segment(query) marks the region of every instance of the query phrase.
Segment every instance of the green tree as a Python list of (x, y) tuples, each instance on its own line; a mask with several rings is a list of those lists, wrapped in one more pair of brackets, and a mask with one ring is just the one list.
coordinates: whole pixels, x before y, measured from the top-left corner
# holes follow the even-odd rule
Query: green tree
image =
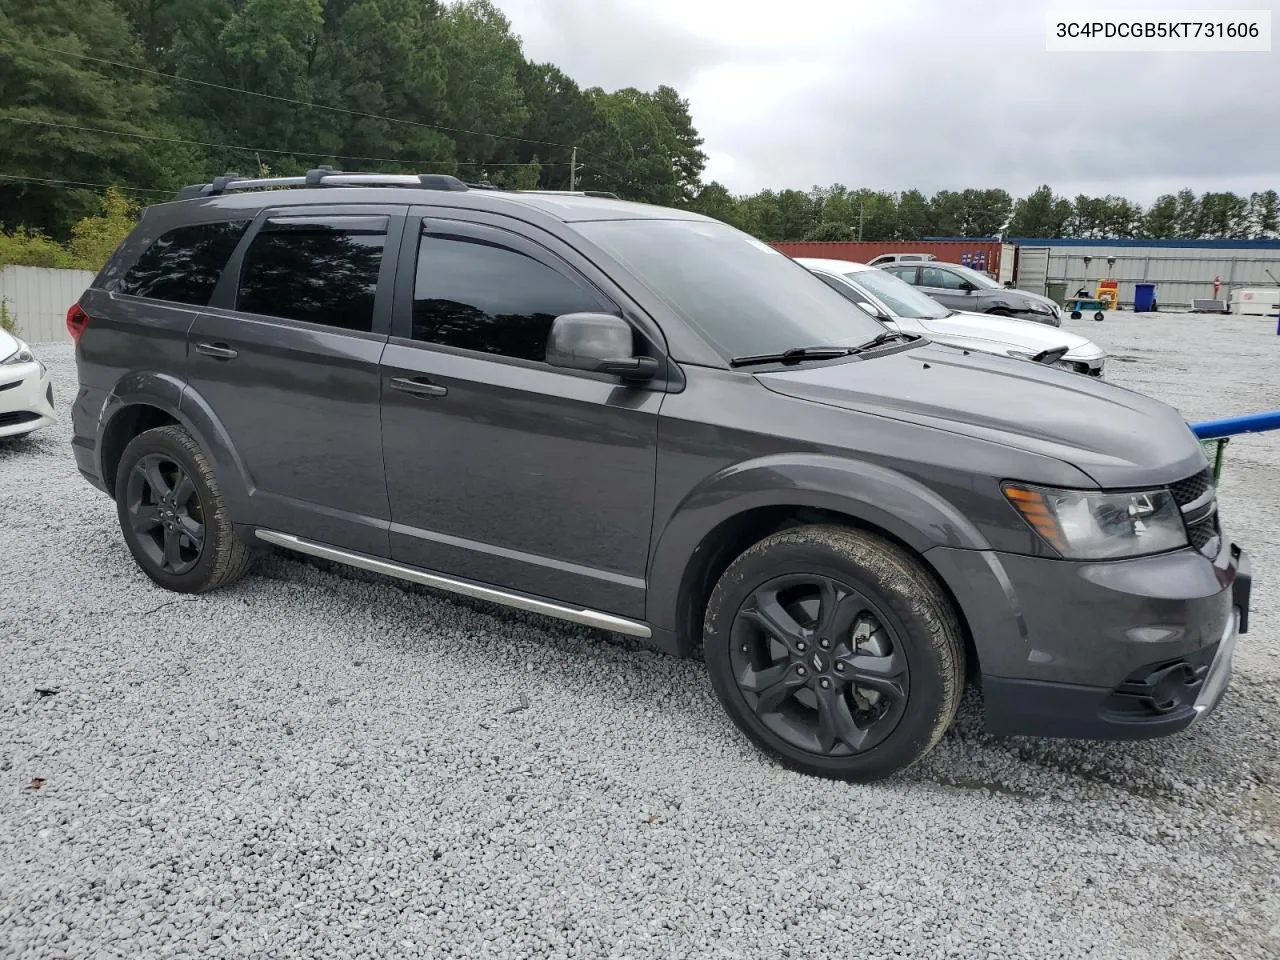
[(1249, 236), (1253, 238), (1273, 238), (1280, 234), (1280, 197), (1274, 189), (1250, 194), (1248, 215)]
[(802, 238), (808, 241), (826, 241), (830, 242), (841, 241), (849, 241), (855, 239), (852, 229), (845, 223), (824, 222), (820, 224)]
[(912, 189), (902, 192), (897, 201), (897, 238), (903, 240), (916, 240), (936, 234), (929, 202), (919, 190)]
[(72, 227), (70, 241), (68, 245), (70, 254), (81, 268), (95, 271), (101, 268), (111, 254), (133, 228), (136, 222), (137, 205), (115, 189), (110, 188), (102, 199), (100, 214), (82, 219)]
[(1072, 211), (1070, 201), (1055, 195), (1050, 186), (1042, 185), (1026, 197), (1019, 199), (1014, 206), (1008, 232), (1009, 236), (1036, 238), (1051, 238), (1068, 236), (1068, 225)]
[[(93, 134), (38, 122), (97, 127), (133, 134), (154, 135), (161, 131), (155, 88), (145, 77), (74, 56), (79, 54), (141, 65), (141, 52), (127, 20), (109, 0), (0, 0), (0, 100), (7, 116), (0, 120), (0, 172), (16, 177), (171, 188), (176, 185), (170, 163), (172, 151), (136, 137)], [(74, 222), (98, 209), (97, 189), (0, 179), (0, 215), (10, 224), (29, 224), (64, 238)]]
[(1179, 212), (1177, 199), (1174, 195), (1166, 194), (1157, 198), (1148, 209), (1143, 218), (1141, 229), (1142, 236), (1155, 239), (1175, 237), (1179, 235)]

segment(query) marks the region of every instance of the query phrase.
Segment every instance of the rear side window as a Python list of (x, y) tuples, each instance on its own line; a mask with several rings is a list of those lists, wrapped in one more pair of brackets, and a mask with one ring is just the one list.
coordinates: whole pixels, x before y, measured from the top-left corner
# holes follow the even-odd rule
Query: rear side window
[(542, 261), (512, 248), (476, 238), (432, 233), (422, 237), (416, 273), (412, 323), (412, 339), (532, 361), (545, 361), (547, 341), (553, 321), (559, 315), (577, 312), (618, 312), (616, 308), (590, 290)]
[(372, 330), (375, 295), (386, 239), (388, 218), (351, 216), (319, 217), (302, 216), (270, 218), (250, 244), (244, 258), (237, 297), (237, 310), (349, 330), (367, 332)]
[(117, 293), (197, 306), (206, 306), (226, 264), (250, 221), (236, 220), (185, 226), (171, 230), (158, 237), (145, 251), (116, 287)]

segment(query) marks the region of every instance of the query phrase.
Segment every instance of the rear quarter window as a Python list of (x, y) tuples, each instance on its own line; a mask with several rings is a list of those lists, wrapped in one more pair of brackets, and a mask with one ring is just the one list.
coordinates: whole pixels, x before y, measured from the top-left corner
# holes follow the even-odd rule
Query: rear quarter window
[(168, 231), (153, 241), (115, 286), (116, 293), (196, 306), (207, 305), (224, 268), (250, 221), (244, 219), (183, 226)]

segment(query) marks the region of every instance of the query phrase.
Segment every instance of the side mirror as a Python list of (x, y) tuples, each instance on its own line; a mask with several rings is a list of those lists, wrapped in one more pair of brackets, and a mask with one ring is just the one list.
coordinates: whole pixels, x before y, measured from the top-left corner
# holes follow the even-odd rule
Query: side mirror
[(634, 356), (632, 328), (624, 320), (611, 314), (595, 313), (573, 313), (559, 316), (553, 322), (547, 343), (546, 360), (551, 366), (609, 374), (628, 381), (642, 382), (653, 378), (659, 370), (659, 363), (653, 357)]
[(965, 293), (970, 293), (976, 290), (977, 288), (974, 284), (966, 280), (962, 280), (959, 289)]

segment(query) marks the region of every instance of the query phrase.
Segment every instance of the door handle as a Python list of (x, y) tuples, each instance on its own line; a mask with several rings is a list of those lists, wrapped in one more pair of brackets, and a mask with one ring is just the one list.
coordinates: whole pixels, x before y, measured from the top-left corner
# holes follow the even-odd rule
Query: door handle
[(449, 392), (446, 387), (436, 384), (425, 378), (403, 378), (397, 377), (390, 380), (391, 388), (402, 392), (421, 397), (443, 397)]
[(198, 342), (195, 348), (198, 353), (214, 358), (227, 360), (236, 358), (239, 352), (223, 344), (217, 343)]

